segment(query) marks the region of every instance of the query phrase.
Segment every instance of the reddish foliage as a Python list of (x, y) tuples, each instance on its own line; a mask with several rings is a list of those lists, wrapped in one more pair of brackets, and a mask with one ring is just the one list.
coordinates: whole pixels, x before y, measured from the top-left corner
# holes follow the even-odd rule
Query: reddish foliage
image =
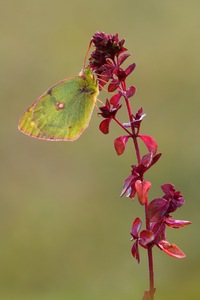
[[(104, 134), (108, 134), (111, 121), (115, 121), (126, 133), (114, 139), (114, 146), (117, 154), (122, 155), (125, 151), (128, 140), (132, 138), (137, 160), (137, 163), (132, 165), (130, 174), (124, 180), (121, 196), (125, 195), (133, 200), (136, 194), (140, 204), (145, 206), (146, 228), (141, 231), (142, 223), (141, 219), (137, 217), (133, 222), (131, 230), (131, 234), (133, 243), (131, 251), (133, 256), (139, 264), (140, 260), (139, 245), (148, 250), (149, 262), (151, 259), (152, 247), (155, 245), (164, 252), (169, 255), (176, 258), (182, 258), (186, 255), (174, 244), (170, 244), (166, 239), (166, 230), (167, 226), (173, 228), (180, 228), (190, 224), (190, 221), (180, 220), (174, 220), (170, 214), (174, 212), (184, 204), (184, 199), (180, 192), (175, 190), (175, 186), (169, 183), (161, 185), (162, 192), (165, 194), (153, 199), (149, 204), (148, 199), (148, 194), (151, 184), (149, 181), (144, 180), (144, 175), (153, 165), (157, 163), (161, 156), (161, 153), (157, 153), (158, 147), (156, 140), (152, 137), (144, 134), (140, 134), (140, 128), (145, 116), (141, 107), (134, 115), (130, 105), (130, 98), (134, 96), (136, 92), (135, 86), (126, 87), (126, 78), (134, 71), (136, 64), (132, 63), (124, 70), (122, 65), (130, 55), (124, 45), (125, 39), (120, 40), (118, 34), (112, 35), (101, 32), (97, 32), (93, 37), (91, 41), (95, 47), (89, 60), (89, 65), (96, 74), (101, 89), (105, 84), (108, 84), (108, 92), (116, 92), (111, 98), (106, 100), (106, 104), (100, 108), (100, 114), (103, 119), (99, 127)], [(143, 300), (148, 300), (152, 299), (155, 292), (153, 285), (153, 268), (150, 263), (149, 269), (150, 275), (150, 291), (145, 291)], [(122, 108), (122, 103), (123, 99), (128, 113), (128, 121), (125, 123), (120, 122), (117, 118), (118, 111)], [(141, 155), (138, 141), (138, 137), (144, 143), (148, 152)]]
[(117, 153), (119, 155), (123, 154), (123, 153), (125, 149), (126, 144), (128, 140), (129, 136), (123, 136), (116, 138), (114, 141), (114, 146)]

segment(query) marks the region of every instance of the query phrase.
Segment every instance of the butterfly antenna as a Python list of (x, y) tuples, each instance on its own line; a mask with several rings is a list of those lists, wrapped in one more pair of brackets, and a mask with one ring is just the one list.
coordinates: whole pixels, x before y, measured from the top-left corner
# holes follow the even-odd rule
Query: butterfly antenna
[[(100, 80), (97, 79), (101, 88), (102, 89), (107, 92), (108, 92), (108, 90), (104, 88), (105, 87), (101, 85), (100, 82), (101, 81), (105, 83), (106, 85), (107, 81), (102, 79), (102, 77), (106, 77), (106, 75), (102, 74), (100, 74), (96, 73), (97, 76), (100, 77)], [(88, 49), (85, 56), (84, 61), (84, 70), (86, 67), (86, 61), (89, 53), (92, 46), (92, 39), (89, 44)], [(97, 99), (99, 102), (103, 104), (103, 102), (101, 100)]]
[(87, 52), (86, 53), (84, 60), (84, 68), (86, 68), (86, 61), (90, 50), (92, 46), (92, 41), (90, 41)]

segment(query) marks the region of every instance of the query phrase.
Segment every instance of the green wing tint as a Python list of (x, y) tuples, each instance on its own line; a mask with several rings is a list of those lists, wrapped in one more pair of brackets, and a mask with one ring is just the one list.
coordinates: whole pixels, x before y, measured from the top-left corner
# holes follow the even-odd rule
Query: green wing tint
[(97, 83), (90, 68), (83, 69), (79, 76), (74, 77), (62, 80), (52, 87), (34, 102), (23, 114), (19, 122), (19, 129), (24, 133), (35, 138), (56, 141), (72, 141), (77, 139), (88, 126), (99, 91)]

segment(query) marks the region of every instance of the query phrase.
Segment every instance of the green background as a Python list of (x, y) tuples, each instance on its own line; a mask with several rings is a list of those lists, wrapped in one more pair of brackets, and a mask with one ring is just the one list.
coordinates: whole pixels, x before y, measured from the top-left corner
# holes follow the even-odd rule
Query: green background
[[(76, 75), (81, 70), (90, 39), (96, 31), (103, 31), (107, 33), (119, 33), (120, 38), (126, 38), (126, 46), (132, 54), (129, 62), (136, 62), (138, 66), (128, 81), (137, 87), (137, 93), (132, 102), (134, 111), (142, 106), (147, 115), (142, 127), (142, 133), (152, 135), (157, 141), (163, 156), (159, 163), (153, 167), (146, 177), (152, 184), (150, 195), (152, 199), (161, 195), (160, 184), (167, 182), (174, 183), (186, 198), (186, 204), (174, 214), (174, 218), (191, 220), (194, 224), (179, 230), (168, 229), (168, 240), (178, 245), (188, 256), (181, 261), (169, 257), (156, 248), (154, 252), (155, 270), (156, 299), (162, 300), (169, 299), (199, 299), (200, 262), (199, 257), (199, 182), (200, 178), (199, 139), (199, 96), (200, 42), (199, 38), (200, 24), (200, 1), (154, 1), (116, 0), (88, 1), (48, 0), (12, 1), (1, 1), (0, 20), (1, 42), (0, 53), (1, 98), (0, 122), (1, 136), (0, 155), (1, 159), (0, 240), (0, 300), (50, 300), (55, 299), (86, 300), (118, 300), (141, 299), (144, 290), (148, 288), (148, 275), (146, 253), (142, 248), (140, 266), (131, 256), (130, 228), (135, 217), (143, 215), (143, 207), (139, 206), (138, 201), (119, 197), (124, 179), (130, 172), (130, 165), (135, 162), (135, 156), (130, 142), (123, 156), (117, 157), (112, 141), (123, 132), (113, 123), (111, 127), (111, 133), (106, 136), (100, 133), (98, 127), (100, 119), (95, 108), (90, 125), (78, 141), (73, 143), (59, 142), (52, 143), (29, 138), (18, 131), (17, 124), (20, 116), (25, 109), (48, 88), (61, 79)], [(121, 116), (124, 123), (128, 120), (124, 112)], [(104, 102), (106, 94), (102, 93), (99, 97)]]

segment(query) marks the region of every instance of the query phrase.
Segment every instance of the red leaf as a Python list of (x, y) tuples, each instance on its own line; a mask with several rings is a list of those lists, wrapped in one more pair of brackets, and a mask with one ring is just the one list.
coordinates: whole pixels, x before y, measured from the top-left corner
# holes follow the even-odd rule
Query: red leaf
[(154, 140), (151, 136), (145, 135), (138, 135), (138, 137), (140, 137), (142, 139), (149, 151), (150, 152), (154, 152), (152, 153), (156, 154), (157, 150), (158, 147), (156, 142), (155, 139)]
[(129, 54), (124, 54), (120, 56), (118, 60), (119, 65), (120, 65), (131, 55)]
[(136, 92), (136, 88), (134, 86), (130, 86), (126, 91), (125, 96), (126, 94), (127, 99), (128, 98), (132, 97), (135, 93)]
[(135, 196), (136, 192), (135, 188), (134, 188), (130, 186), (126, 193), (126, 197), (128, 197), (132, 199), (133, 200)]
[(114, 146), (117, 153), (119, 155), (123, 154), (124, 150), (125, 150), (126, 144), (128, 140), (129, 137), (127, 136), (123, 136), (116, 138), (114, 141)]
[(174, 257), (175, 258), (184, 258), (186, 256), (183, 251), (179, 249), (175, 244), (170, 244), (168, 241), (162, 240), (158, 243), (159, 248), (164, 251), (164, 252), (170, 256)]
[(160, 153), (156, 154), (153, 158), (151, 165), (152, 166), (159, 160), (162, 154), (163, 153)]
[(174, 228), (179, 228), (192, 224), (192, 222), (184, 220), (175, 220), (167, 218), (165, 222), (169, 227)]
[(148, 230), (143, 230), (142, 232), (141, 230), (140, 237), (140, 241), (139, 239), (140, 245), (145, 247), (147, 244), (151, 243), (154, 239), (154, 233), (152, 231)]
[(118, 104), (121, 97), (121, 95), (120, 94), (117, 94), (113, 95), (110, 99), (110, 104), (114, 105), (112, 106), (115, 107), (118, 105)]
[(134, 68), (135, 70), (136, 64), (134, 63), (130, 65), (129, 65), (125, 71), (127, 77), (131, 72), (133, 72)]
[(132, 225), (131, 234), (133, 237), (133, 238), (137, 238), (138, 237), (138, 233), (142, 225), (142, 222), (140, 218), (136, 218), (133, 223)]
[(112, 119), (108, 118), (104, 120), (100, 123), (99, 128), (100, 129), (102, 133), (107, 134), (109, 133), (109, 125), (111, 120)]
[(166, 226), (165, 221), (164, 223), (162, 219), (160, 221), (156, 222), (152, 222), (151, 225), (151, 231), (154, 232), (155, 239), (154, 240), (154, 244), (156, 244), (156, 245), (162, 240), (166, 240)]
[(147, 154), (143, 156), (141, 160), (141, 165), (142, 163), (145, 167), (149, 167), (152, 162), (153, 158), (153, 153), (152, 152), (148, 152)]
[(133, 256), (138, 262), (139, 263), (140, 262), (140, 258), (138, 246), (138, 241), (136, 241), (133, 245), (131, 251), (131, 252)]
[(122, 192), (121, 191), (120, 197), (124, 195), (130, 186), (135, 177), (135, 176), (131, 174), (131, 175), (128, 176), (124, 181)]
[(167, 183), (168, 184), (163, 184), (161, 187), (163, 191), (166, 195), (167, 196), (170, 198), (171, 198), (173, 197), (175, 192), (175, 188), (173, 184)]
[(168, 209), (170, 202), (163, 198), (157, 198), (150, 202), (150, 204), (148, 206), (148, 219), (152, 222), (157, 222), (164, 216)]
[(147, 193), (150, 187), (151, 187), (151, 183), (148, 181), (144, 181), (142, 182), (141, 180), (138, 180), (135, 182), (135, 186), (138, 197), (139, 202), (143, 205), (147, 202)]
[(108, 86), (108, 92), (113, 92), (117, 89), (119, 85), (119, 81), (117, 80), (113, 80)]

